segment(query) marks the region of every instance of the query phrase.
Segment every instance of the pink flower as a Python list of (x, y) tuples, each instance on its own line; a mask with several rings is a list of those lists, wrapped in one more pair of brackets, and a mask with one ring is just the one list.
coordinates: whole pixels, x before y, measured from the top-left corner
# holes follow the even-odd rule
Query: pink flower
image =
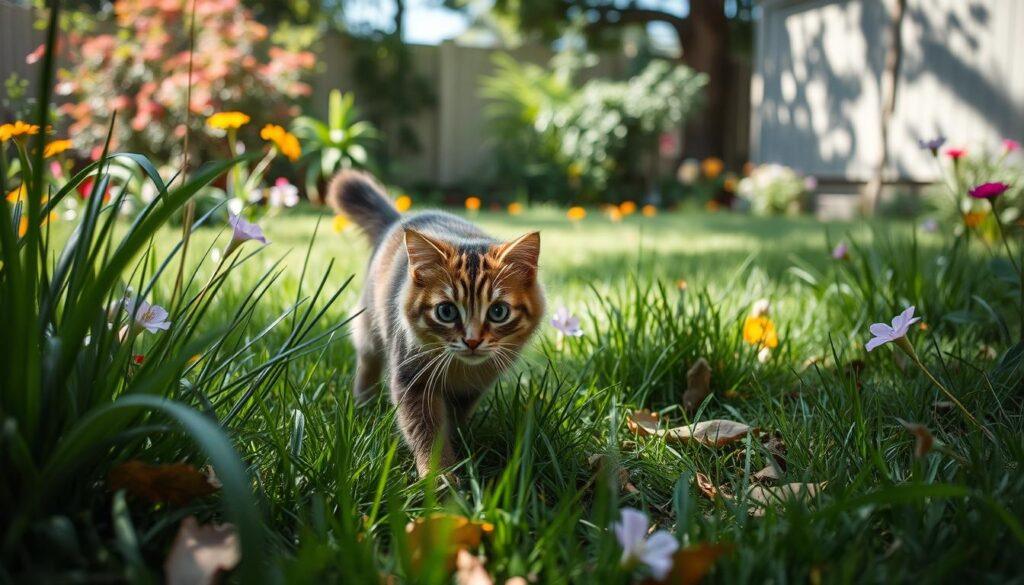
[(224, 256), (226, 257), (239, 246), (243, 243), (250, 240), (254, 240), (264, 244), (269, 243), (259, 225), (247, 221), (237, 215), (229, 214), (229, 222), (233, 229), (232, 239), (225, 251)]
[(129, 312), (134, 315), (134, 321), (135, 327), (147, 330), (151, 333), (155, 333), (159, 330), (167, 330), (171, 326), (171, 322), (167, 320), (168, 314), (167, 310), (158, 305), (151, 304), (141, 299), (137, 299), (132, 305)]
[(1015, 140), (1009, 139), (1003, 139), (1002, 144), (1003, 150), (1006, 154), (1014, 152), (1021, 149), (1021, 144)]
[(967, 149), (958, 147), (954, 147), (952, 148), (946, 148), (945, 154), (955, 162), (962, 158), (967, 154)]
[(563, 306), (557, 310), (551, 321), (552, 326), (562, 334), (566, 336), (575, 337), (579, 337), (583, 335), (583, 331), (580, 326), (580, 319), (575, 315), (571, 314), (568, 308)]
[(831, 254), (832, 258), (836, 260), (843, 260), (847, 259), (849, 254), (848, 246), (845, 242), (841, 242), (836, 245)]
[(910, 325), (920, 320), (920, 317), (914, 317), (915, 306), (910, 306), (898, 316), (894, 317), (890, 325), (883, 323), (876, 323), (871, 325), (869, 329), (871, 333), (874, 337), (868, 341), (865, 347), (868, 352), (884, 344), (892, 342), (898, 342), (906, 337)]
[(1010, 186), (1008, 184), (1001, 182), (991, 182), (978, 185), (969, 191), (969, 195), (973, 198), (978, 199), (986, 199), (991, 200), (997, 198), (1008, 190)]

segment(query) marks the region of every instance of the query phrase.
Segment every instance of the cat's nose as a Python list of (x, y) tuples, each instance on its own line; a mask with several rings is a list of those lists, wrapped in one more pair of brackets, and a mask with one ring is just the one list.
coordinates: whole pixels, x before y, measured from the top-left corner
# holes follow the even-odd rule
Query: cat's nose
[(482, 343), (482, 339), (479, 338), (475, 339), (467, 339), (463, 338), (462, 340), (465, 344), (470, 350), (474, 350)]

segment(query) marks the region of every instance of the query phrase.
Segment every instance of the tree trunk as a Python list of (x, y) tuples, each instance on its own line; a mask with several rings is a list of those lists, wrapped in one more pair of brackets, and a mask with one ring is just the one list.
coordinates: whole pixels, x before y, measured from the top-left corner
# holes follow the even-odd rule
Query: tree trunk
[(699, 115), (689, 122), (684, 132), (684, 143), (685, 156), (703, 158), (710, 156), (723, 157), (725, 153), (725, 140), (727, 108), (731, 75), (729, 40), (729, 23), (724, 11), (724, 0), (692, 0), (690, 4), (690, 14), (686, 20), (686, 26), (679, 39), (682, 50), (682, 61), (693, 69), (708, 75), (708, 82), (704, 94), (704, 105)]
[(900, 65), (902, 58), (902, 25), (906, 9), (907, 0), (890, 0), (892, 22), (889, 32), (889, 44), (881, 78), (880, 145), (872, 177), (863, 191), (862, 210), (864, 214), (870, 216), (875, 214), (881, 197), (889, 151), (889, 136), (891, 123), (895, 110)]

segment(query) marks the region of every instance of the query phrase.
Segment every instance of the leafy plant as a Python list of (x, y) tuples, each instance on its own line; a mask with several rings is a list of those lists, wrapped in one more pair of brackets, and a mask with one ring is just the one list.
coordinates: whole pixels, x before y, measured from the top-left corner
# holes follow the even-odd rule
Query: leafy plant
[(342, 169), (351, 168), (374, 168), (368, 154), (367, 144), (378, 136), (375, 128), (368, 122), (359, 120), (352, 93), (342, 93), (336, 89), (330, 92), (327, 121), (322, 121), (310, 116), (301, 116), (295, 119), (292, 126), (294, 132), (303, 142), (303, 160), (306, 164), (305, 187), (311, 199), (320, 200), (320, 183)]

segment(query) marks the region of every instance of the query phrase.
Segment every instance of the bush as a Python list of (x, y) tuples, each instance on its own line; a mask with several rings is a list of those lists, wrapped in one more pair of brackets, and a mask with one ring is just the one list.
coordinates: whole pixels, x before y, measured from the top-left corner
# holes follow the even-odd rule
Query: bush
[(165, 160), (181, 154), (187, 121), (191, 127), (190, 146), (191, 155), (215, 153), (213, 137), (204, 132), (203, 120), (218, 110), (240, 110), (260, 113), (259, 123), (281, 123), (297, 114), (293, 100), (309, 95), (311, 88), (301, 80), (314, 66), (313, 53), (286, 50), (267, 41), (268, 31), (234, 0), (196, 0), (195, 46), (189, 92), (191, 0), (125, 0), (115, 3), (116, 33), (71, 32), (65, 36), (61, 58), (68, 65), (59, 72), (58, 92), (69, 99), (59, 110), (70, 118), (69, 134), (82, 144), (93, 145), (92, 158), (96, 159), (115, 110), (121, 122), (114, 126), (112, 148), (142, 152)]
[(804, 207), (807, 186), (804, 178), (794, 170), (786, 166), (775, 164), (765, 164), (755, 168), (749, 176), (740, 180), (737, 192), (742, 202), (754, 213), (760, 215), (772, 215), (781, 214), (794, 215), (800, 212)]

